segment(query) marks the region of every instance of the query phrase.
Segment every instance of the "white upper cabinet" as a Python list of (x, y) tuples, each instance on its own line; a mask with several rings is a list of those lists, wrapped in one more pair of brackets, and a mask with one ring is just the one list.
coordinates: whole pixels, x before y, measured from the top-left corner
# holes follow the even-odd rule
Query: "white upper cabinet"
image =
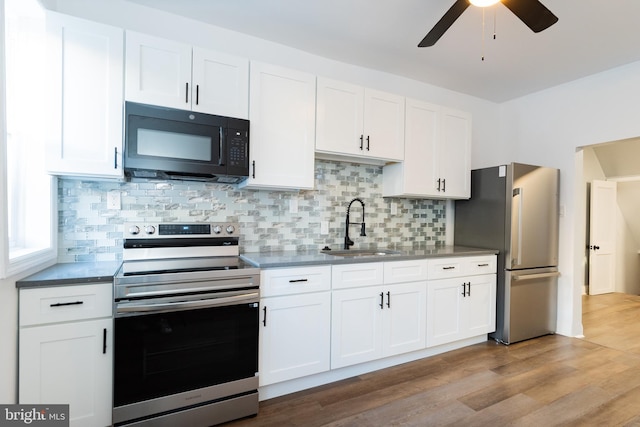
[(46, 166), (49, 173), (62, 175), (119, 178), (123, 177), (122, 162), (123, 50), (123, 30), (109, 26), (55, 13), (50, 11), (47, 15), (47, 62), (48, 96), (47, 141)]
[(404, 162), (385, 166), (383, 172), (383, 196), (404, 196), (420, 198), (455, 199), (465, 199), (470, 197), (471, 116), (469, 113), (446, 108), (416, 100), (406, 99), (406, 124), (405, 157)]
[(315, 94), (315, 76), (299, 71), (257, 62), (251, 62), (250, 79), (250, 177), (239, 186), (250, 188), (289, 189), (312, 189), (314, 185)]
[(128, 101), (247, 119), (248, 114), (248, 60), (200, 48), (177, 42), (130, 31), (126, 32), (126, 64), (125, 97)]
[(404, 157), (404, 112), (405, 101), (403, 97), (342, 82), (319, 77), (317, 85), (317, 113), (316, 152), (318, 157), (331, 158), (345, 158), (364, 163), (376, 163), (381, 164), (387, 161), (401, 161)]

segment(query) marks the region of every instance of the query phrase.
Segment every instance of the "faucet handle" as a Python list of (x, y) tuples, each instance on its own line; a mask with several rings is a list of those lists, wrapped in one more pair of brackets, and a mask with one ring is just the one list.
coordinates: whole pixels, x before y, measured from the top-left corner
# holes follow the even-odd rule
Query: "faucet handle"
[(361, 231), (360, 236), (366, 236), (365, 229), (365, 224), (363, 221), (361, 224)]

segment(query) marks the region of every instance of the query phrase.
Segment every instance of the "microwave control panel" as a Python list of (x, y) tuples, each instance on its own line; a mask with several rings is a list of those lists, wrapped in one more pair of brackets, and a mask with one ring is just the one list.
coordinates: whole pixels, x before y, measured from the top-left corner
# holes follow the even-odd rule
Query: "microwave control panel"
[(249, 157), (248, 148), (248, 132), (243, 130), (228, 129), (228, 166), (234, 168), (248, 168)]

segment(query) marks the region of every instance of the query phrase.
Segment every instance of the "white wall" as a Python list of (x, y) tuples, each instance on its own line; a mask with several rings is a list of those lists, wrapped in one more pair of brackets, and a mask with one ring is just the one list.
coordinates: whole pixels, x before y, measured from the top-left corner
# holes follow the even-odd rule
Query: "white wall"
[[(584, 272), (581, 262), (584, 237), (584, 222), (582, 218), (582, 205), (576, 206), (576, 193), (581, 191), (582, 171), (576, 160), (576, 147), (640, 136), (640, 108), (637, 103), (640, 92), (640, 61), (631, 64), (501, 104), (500, 123), (507, 124), (501, 130), (500, 139), (503, 145), (513, 144), (515, 148), (513, 160), (556, 167), (561, 170), (561, 182), (560, 203), (564, 213), (560, 220), (559, 305), (558, 332), (567, 335), (578, 335), (582, 334), (581, 315), (581, 295)], [(576, 174), (580, 175), (580, 182), (576, 182)]]

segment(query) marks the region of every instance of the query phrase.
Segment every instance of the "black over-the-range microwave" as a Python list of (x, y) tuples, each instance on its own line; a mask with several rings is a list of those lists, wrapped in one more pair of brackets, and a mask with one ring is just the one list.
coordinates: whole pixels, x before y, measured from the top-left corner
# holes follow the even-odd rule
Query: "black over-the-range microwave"
[(125, 102), (125, 136), (124, 167), (125, 175), (130, 178), (171, 179), (228, 183), (238, 183), (249, 177), (249, 121), (241, 119), (130, 102)]

